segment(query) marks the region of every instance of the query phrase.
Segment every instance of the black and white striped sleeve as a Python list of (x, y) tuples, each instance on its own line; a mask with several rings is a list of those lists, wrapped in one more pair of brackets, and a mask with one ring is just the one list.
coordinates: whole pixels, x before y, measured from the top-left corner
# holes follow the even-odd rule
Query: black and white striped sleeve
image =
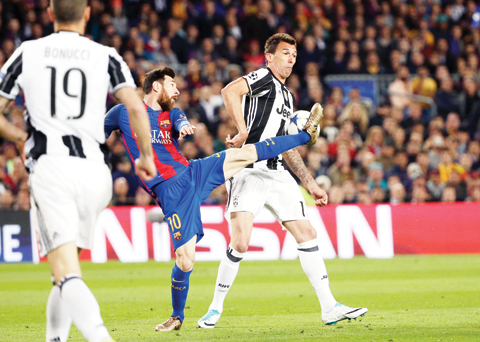
[(109, 50), (108, 61), (108, 70), (110, 81), (110, 92), (115, 93), (119, 89), (125, 87), (130, 87), (136, 89), (136, 86), (132, 76), (130, 70), (127, 65), (122, 58), (116, 51), (116, 50), (112, 48)]
[(12, 55), (8, 60), (3, 66), (0, 72), (0, 95), (10, 100), (15, 99), (20, 89), (19, 78), (22, 73), (23, 65), (23, 45), (22, 45), (16, 49)]
[(269, 83), (273, 81), (273, 77), (267, 68), (263, 68), (255, 71), (251, 72), (245, 76), (243, 76), (247, 83), (249, 87), (249, 91), (248, 95), (254, 96), (261, 92), (264, 86)]

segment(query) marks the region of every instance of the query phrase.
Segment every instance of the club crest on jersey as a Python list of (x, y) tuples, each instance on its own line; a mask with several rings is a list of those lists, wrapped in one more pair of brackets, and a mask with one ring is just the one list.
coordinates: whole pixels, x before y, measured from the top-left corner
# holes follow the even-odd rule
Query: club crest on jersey
[(178, 241), (179, 240), (180, 240), (182, 236), (180, 232), (175, 232), (173, 235), (174, 239)]
[(171, 127), (171, 123), (170, 120), (164, 120), (159, 122), (159, 126), (162, 128), (169, 128)]

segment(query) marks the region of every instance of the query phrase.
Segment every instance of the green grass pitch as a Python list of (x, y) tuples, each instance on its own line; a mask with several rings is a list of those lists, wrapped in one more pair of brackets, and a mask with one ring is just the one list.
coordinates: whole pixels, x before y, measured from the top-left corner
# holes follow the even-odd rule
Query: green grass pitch
[[(171, 312), (169, 280), (173, 263), (158, 263), (124, 264), (114, 261), (103, 264), (82, 263), (84, 278), (99, 302), (105, 323), (115, 341), (269, 341), (273, 340), (294, 341), (381, 341), (389, 342), (409, 341), (480, 341), (480, 255), (472, 256), (397, 256), (392, 259), (376, 260), (359, 257), (349, 260), (326, 260), (332, 291), (339, 301), (350, 306), (364, 306), (369, 308), (367, 315), (355, 321), (343, 321), (331, 326), (322, 325), (318, 300), (298, 261), (242, 262), (239, 274), (227, 298), (223, 315), (215, 329), (203, 330), (196, 328), (196, 322), (206, 311), (212, 298), (218, 262), (198, 262), (192, 275), (185, 321), (180, 331), (161, 333), (154, 331), (155, 326), (168, 318)], [(23, 264), (0, 264), (0, 341), (44, 341), (45, 323), (45, 306), (50, 289), (48, 265), (43, 263), (39, 265)], [(77, 329), (72, 326), (69, 341), (84, 341)]]

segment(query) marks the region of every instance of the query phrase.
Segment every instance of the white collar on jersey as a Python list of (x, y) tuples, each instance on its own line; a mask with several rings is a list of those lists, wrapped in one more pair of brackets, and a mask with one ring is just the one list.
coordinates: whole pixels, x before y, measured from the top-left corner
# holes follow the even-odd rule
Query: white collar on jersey
[(81, 35), (77, 32), (64, 30), (62, 30), (55, 33), (64, 34), (70, 34)]

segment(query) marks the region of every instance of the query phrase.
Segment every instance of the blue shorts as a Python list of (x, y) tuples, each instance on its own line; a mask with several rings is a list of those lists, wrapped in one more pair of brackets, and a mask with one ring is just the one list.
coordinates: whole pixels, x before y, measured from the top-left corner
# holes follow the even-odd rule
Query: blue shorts
[(197, 234), (197, 243), (202, 239), (204, 235), (200, 212), (200, 205), (211, 193), (214, 189), (225, 182), (223, 167), (225, 158), (225, 150), (205, 158), (191, 161), (191, 162), (184, 172), (156, 186), (153, 190), (162, 209), (165, 215), (165, 220), (169, 226), (169, 230), (175, 250), (186, 243)]

